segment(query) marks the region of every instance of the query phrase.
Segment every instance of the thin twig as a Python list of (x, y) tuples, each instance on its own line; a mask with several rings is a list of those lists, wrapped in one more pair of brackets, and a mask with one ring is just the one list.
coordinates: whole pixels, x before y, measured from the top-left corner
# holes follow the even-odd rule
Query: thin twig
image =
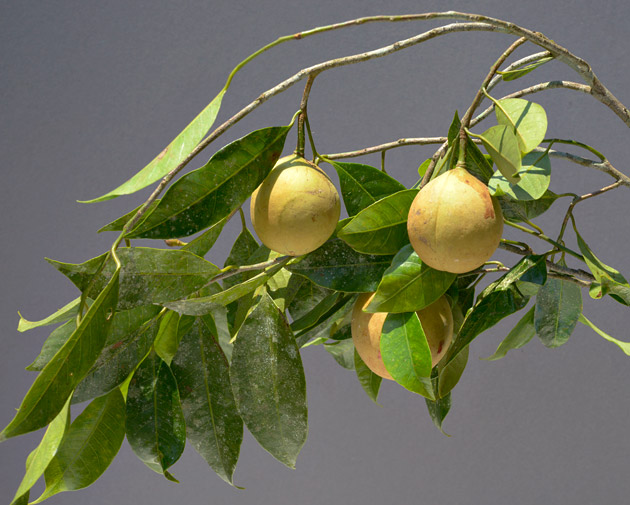
[(446, 137), (424, 137), (422, 138), (402, 138), (395, 141), (375, 146), (365, 148), (358, 150), (331, 154), (321, 155), (322, 158), (326, 158), (331, 160), (356, 157), (385, 151), (399, 147), (414, 145), (421, 145), (442, 144), (446, 139)]
[(269, 267), (274, 266), (285, 261), (294, 258), (291, 256), (279, 256), (279, 257), (263, 262), (255, 264), (242, 266), (238, 267), (234, 266), (228, 266), (223, 269), (222, 272), (211, 279), (207, 284), (213, 283), (243, 272), (258, 270), (263, 270)]
[(304, 127), (305, 119), (307, 119), (307, 110), (308, 100), (314, 80), (318, 73), (313, 73), (308, 76), (305, 86), (300, 105), (300, 109), (301, 111), (298, 117), (297, 124), (297, 148), (296, 146), (295, 154), (303, 158), (305, 155), (305, 134)]
[(530, 229), (513, 222), (504, 219), (504, 223), (507, 225), (537, 237), (549, 243), (554, 246), (559, 250), (567, 253), (584, 262), (583, 256), (552, 239), (546, 235), (535, 230)]

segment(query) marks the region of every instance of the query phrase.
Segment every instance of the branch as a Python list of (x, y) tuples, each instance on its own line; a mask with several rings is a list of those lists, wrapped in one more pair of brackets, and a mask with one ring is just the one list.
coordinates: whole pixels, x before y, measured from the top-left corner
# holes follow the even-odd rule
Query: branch
[(313, 82), (318, 73), (313, 73), (308, 76), (307, 80), (301, 101), (300, 106), (301, 111), (298, 117), (297, 128), (297, 146), (295, 152), (298, 156), (304, 158), (305, 152), (305, 141), (304, 124), (307, 117), (307, 110), (308, 100)]
[(284, 256), (280, 256), (271, 260), (255, 264), (238, 267), (231, 265), (226, 267), (217, 275), (211, 279), (208, 283), (209, 284), (213, 283), (238, 274), (244, 272), (259, 270), (263, 270), (294, 258), (295, 257), (286, 255)]
[(414, 145), (423, 145), (440, 144), (446, 141), (446, 137), (425, 137), (421, 138), (402, 138), (395, 141), (354, 151), (322, 155), (321, 158), (326, 158), (331, 160), (356, 157), (385, 151), (399, 147)]

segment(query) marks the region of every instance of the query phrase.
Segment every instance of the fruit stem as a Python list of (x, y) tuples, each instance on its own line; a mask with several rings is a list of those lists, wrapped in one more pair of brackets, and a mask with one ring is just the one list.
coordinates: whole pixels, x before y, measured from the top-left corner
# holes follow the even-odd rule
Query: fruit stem
[(307, 110), (308, 100), (313, 83), (318, 73), (313, 73), (308, 76), (300, 104), (300, 109), (301, 111), (298, 117), (297, 126), (297, 146), (294, 154), (304, 158), (305, 154), (305, 122), (307, 119)]

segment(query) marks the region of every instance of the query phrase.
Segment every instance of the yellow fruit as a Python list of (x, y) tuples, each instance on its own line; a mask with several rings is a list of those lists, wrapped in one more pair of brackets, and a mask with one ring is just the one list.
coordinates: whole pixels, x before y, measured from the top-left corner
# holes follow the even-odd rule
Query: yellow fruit
[[(381, 332), (388, 313), (369, 313), (362, 311), (372, 300), (374, 293), (365, 293), (360, 295), (355, 303), (352, 315), (351, 330), (353, 342), (359, 355), (368, 367), (375, 373), (384, 378), (393, 380), (386, 368), (382, 359), (380, 349)], [(443, 295), (432, 304), (417, 312), (427, 339), (431, 353), (433, 368), (444, 357), (452, 341), (453, 335), (453, 320), (450, 305)]]
[(340, 215), (340, 201), (338, 192), (329, 178), (319, 167), (303, 158), (293, 154), (280, 159), (261, 185), (252, 194), (250, 208), (251, 218), (254, 229), (263, 244), (273, 250), (285, 255), (298, 256), (308, 253), (318, 248), (333, 234)]
[(490, 195), (487, 186), (469, 173), (463, 168), (457, 167), (433, 179), (418, 193), (410, 208), (407, 225), (411, 245), (422, 261), (435, 269), (455, 273), (464, 273), (476, 269), (491, 257), (499, 244), (503, 229), (503, 216), (498, 201)]

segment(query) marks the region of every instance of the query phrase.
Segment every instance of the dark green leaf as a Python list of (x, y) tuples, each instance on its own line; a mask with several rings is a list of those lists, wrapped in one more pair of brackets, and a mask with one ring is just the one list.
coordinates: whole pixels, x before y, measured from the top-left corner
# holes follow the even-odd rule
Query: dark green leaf
[(567, 342), (575, 327), (582, 310), (582, 298), (580, 286), (566, 280), (551, 278), (537, 292), (534, 316), (534, 325), (536, 333), (545, 346), (551, 348), (558, 347)]
[(380, 343), (380, 349), (383, 361), (387, 370), (396, 382), (411, 391), (419, 394), (427, 398), (434, 399), (433, 389), (431, 383), (430, 376), (432, 367), (431, 362), (431, 352), (423, 329), (419, 319), (415, 312), (396, 314), (388, 314), (384, 323)]
[[(68, 401), (65, 406), (53, 420), (50, 424), (37, 448), (30, 453), (27, 459), (25, 475), (16, 493), (13, 501), (11, 505), (27, 504), (30, 490), (44, 473), (50, 462), (53, 458), (70, 423), (70, 405)], [(19, 501), (26, 499), (24, 502)]]
[[(492, 165), (479, 149), (475, 143), (467, 136), (466, 159), (466, 170), (486, 185), (493, 174)], [(458, 137), (461, 126), (457, 112), (449, 129), (448, 140), (449, 138), (449, 149), (451, 152), (448, 169), (454, 167), (457, 161), (459, 152), (459, 139)]]
[(337, 235), (357, 251), (369, 254), (394, 254), (409, 241), (406, 224), (410, 206), (419, 190), (411, 189), (401, 191), (381, 199), (358, 213)]
[(533, 307), (525, 314), (508, 334), (506, 338), (502, 341), (493, 355), (485, 359), (492, 361), (502, 358), (512, 349), (518, 349), (524, 346), (533, 338), (536, 333), (534, 325), (534, 318), (535, 306), (531, 306)]
[(347, 339), (330, 343), (325, 343), (324, 348), (328, 353), (332, 355), (336, 362), (341, 366), (350, 370), (355, 370), (354, 356), (355, 350), (354, 345), (351, 339)]
[[(220, 271), (215, 265), (189, 252), (181, 250), (170, 250), (140, 247), (120, 248), (117, 252), (121, 262), (119, 308), (126, 309), (141, 305), (145, 305), (176, 300), (198, 290)], [(81, 264), (71, 264), (48, 260), (55, 268), (65, 275), (82, 291), (87, 290), (93, 276), (97, 273), (106, 255), (106, 253)], [(111, 276), (115, 265), (110, 259), (101, 273), (99, 273), (89, 291), (88, 296), (92, 296), (104, 287)]]
[(221, 478), (231, 484), (243, 436), (243, 423), (237, 411), (231, 387), (228, 363), (220, 347), (213, 322), (209, 326), (202, 317), (196, 319), (190, 330), (182, 337), (178, 351), (173, 360), (172, 369), (178, 385), (182, 408), (186, 423), (186, 435), (198, 452)]
[(107, 395), (91, 402), (71, 424), (54, 457), (45, 471), (46, 489), (37, 502), (44, 500), (60, 492), (77, 490), (89, 486), (101, 476), (113, 460), (120, 448), (125, 436), (125, 402), (120, 390), (116, 389)]
[(52, 358), (61, 348), (76, 329), (76, 320), (70, 320), (65, 323), (54, 330), (51, 333), (44, 343), (39, 354), (31, 364), (25, 368), (26, 370), (33, 371), (41, 371)]
[(630, 356), (630, 342), (621, 341), (612, 337), (596, 326), (582, 314), (579, 317), (579, 321), (584, 324), (588, 326), (595, 331), (598, 335), (612, 343), (616, 344), (626, 355)]
[(465, 347), (452, 361), (446, 363), (446, 360), (441, 360), (438, 366), (438, 374), (437, 378), (438, 382), (437, 388), (434, 387), (434, 391), (437, 391), (436, 398), (445, 398), (456, 385), (459, 381), (467, 365), (469, 354), (469, 348)]
[[(108, 231), (122, 231), (124, 227), (131, 218), (133, 218), (144, 204), (142, 204), (120, 217), (100, 228), (97, 233)], [(160, 201), (161, 200), (157, 199), (152, 202), (149, 205), (143, 216), (140, 220), (135, 226), (136, 227), (156, 208)]]
[(342, 295), (338, 292), (332, 292), (311, 310), (300, 318), (291, 322), (291, 329), (295, 332), (310, 328), (318, 323), (322, 318), (326, 314), (334, 307)]
[(292, 126), (273, 127), (257, 130), (229, 144), (214, 154), (204, 166), (187, 174), (174, 183), (167, 191), (156, 208), (143, 222), (140, 226), (128, 234), (128, 238), (175, 238), (191, 235), (217, 223), (243, 204), (269, 173), (281, 154), (286, 137), (291, 127)]
[(358, 380), (364, 390), (371, 400), (378, 405), (377, 399), (382, 379), (382, 378), (370, 370), (361, 358), (355, 348), (354, 355), (354, 366)]
[(551, 163), (548, 155), (543, 155), (537, 152), (533, 152), (526, 155), (522, 161), (522, 166), (518, 173), (520, 180), (517, 184), (511, 184), (498, 170), (493, 176), (488, 183), (490, 194), (494, 196), (499, 196), (506, 195), (512, 199), (524, 201), (536, 200), (544, 196), (550, 184)]
[(98, 198), (83, 203), (89, 203), (107, 200), (121, 195), (130, 194), (140, 190), (161, 179), (184, 160), (205, 136), (214, 122), (218, 113), (225, 90), (224, 88), (164, 150), (145, 167), (130, 179), (117, 188)]
[(456, 277), (456, 274), (436, 270), (423, 263), (414, 251), (411, 245), (406, 245), (395, 256), (390, 267), (384, 273), (382, 279), (370, 304), (366, 309), (367, 312), (413, 312), (421, 309), (431, 304), (444, 294)]
[(304, 257), (301, 261), (288, 265), (287, 269), (292, 272), (306, 277), (318, 285), (339, 291), (352, 292), (366, 292), (375, 291), (383, 273), (391, 265), (392, 256), (376, 255), (366, 255), (355, 251), (339, 238), (327, 241), (323, 246)]
[(515, 222), (520, 222), (534, 219), (547, 211), (559, 196), (548, 189), (541, 198), (531, 201), (517, 201), (505, 196), (498, 197), (502, 210), (505, 219)]
[(198, 256), (203, 257), (209, 252), (217, 240), (222, 230), (228, 219), (224, 218), (215, 224), (184, 246), (181, 249), (192, 253)]
[(499, 125), (504, 125), (512, 129), (516, 136), (521, 154), (528, 153), (538, 146), (544, 139), (547, 128), (547, 117), (544, 108), (538, 104), (533, 102), (518, 98), (500, 99), (495, 107), (496, 116)]
[(262, 447), (284, 464), (293, 468), (298, 454), (304, 444), (307, 434), (307, 410), (305, 377), (299, 352), (289, 325), (268, 294), (263, 291), (259, 302), (249, 315), (239, 330), (234, 346), (230, 375), (235, 398), (244, 423)]
[(447, 395), (435, 401), (425, 398), (428, 411), (432, 420), (437, 428), (445, 435), (449, 436), (442, 428), (443, 421), (449, 412), (451, 407), (451, 395), (449, 392)]
[(296, 334), (296, 340), (299, 347), (305, 346), (307, 342), (313, 339), (324, 338), (333, 338), (338, 339), (344, 335), (333, 335), (340, 324), (345, 324), (346, 320), (351, 313), (354, 304), (356, 300), (356, 295), (346, 295), (339, 298), (335, 305), (326, 312), (320, 316), (316, 323), (305, 331)]
[(180, 336), (179, 331), (180, 314), (167, 310), (162, 316), (154, 343), (154, 349), (157, 354), (166, 364), (170, 366), (173, 358), (178, 350)]
[(118, 289), (118, 270), (86, 313), (77, 328), (61, 349), (55, 355), (38, 376), (27, 393), (15, 417), (0, 435), (1, 440), (33, 431), (45, 426), (56, 417), (76, 386), (86, 374), (99, 355), (105, 343), (117, 301)]
[[(251, 264), (248, 260), (258, 249), (260, 246), (249, 230), (245, 227), (235, 241), (229, 254), (225, 262), (224, 267), (231, 265), (236, 267)], [(227, 278), (222, 281), (223, 286), (227, 289), (248, 279), (255, 275), (255, 272), (244, 272)]]
[(298, 275), (292, 275), (290, 280), (288, 289), (295, 292), (295, 293), (287, 309), (293, 321), (298, 320), (309, 312), (328, 296), (332, 291), (317, 285), (305, 277)]
[(501, 75), (502, 79), (505, 81), (509, 81), (517, 79), (527, 74), (542, 65), (554, 59), (551, 55), (540, 59), (532, 63), (522, 67), (508, 71), (498, 71), (497, 73)]
[(152, 351), (136, 370), (130, 382), (127, 396), (126, 423), (127, 438), (134, 453), (150, 468), (158, 473), (162, 473), (170, 480), (174, 479), (166, 470), (177, 461), (184, 450), (186, 434), (186, 429), (176, 382), (170, 368)]
[(345, 163), (327, 160), (336, 170), (339, 178), (342, 195), (348, 216), (353, 216), (357, 214), (366, 207), (387, 196), (405, 189), (404, 185), (399, 182), (380, 170), (370, 166), (356, 163)]
[(476, 136), (481, 139), (484, 146), (492, 158), (499, 171), (503, 174), (508, 181), (515, 184), (519, 181), (518, 173), (521, 168), (521, 153), (519, 149), (518, 139), (513, 132), (511, 127), (503, 125), (498, 125), (488, 129), (481, 135)]

